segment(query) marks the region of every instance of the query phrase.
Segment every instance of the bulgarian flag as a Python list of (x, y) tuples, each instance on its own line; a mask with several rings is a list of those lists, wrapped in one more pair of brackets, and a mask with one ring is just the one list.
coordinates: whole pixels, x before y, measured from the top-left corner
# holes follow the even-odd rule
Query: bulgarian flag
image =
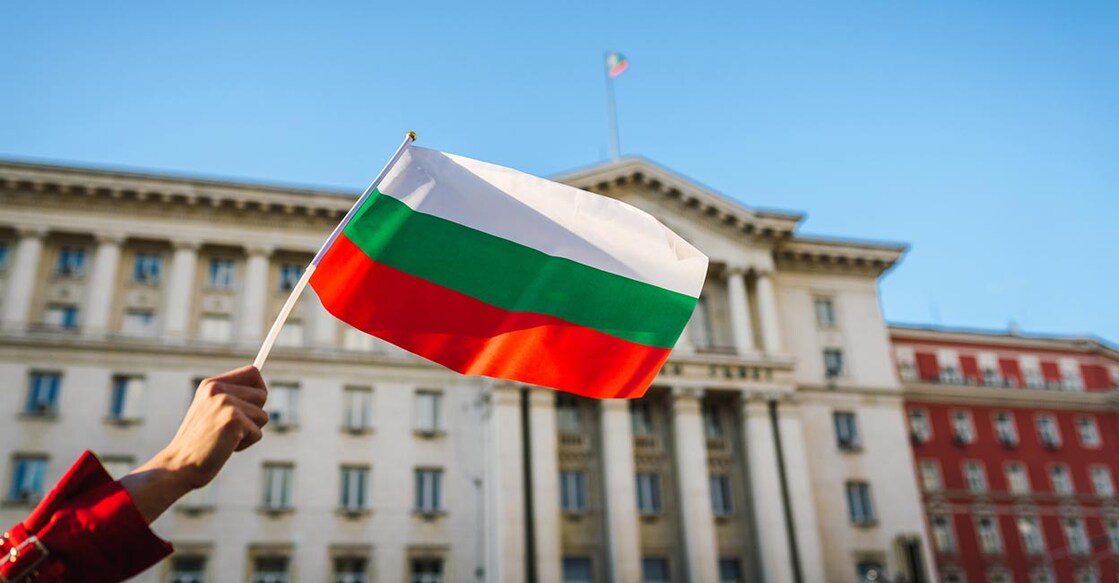
[(606, 62), (607, 73), (610, 79), (616, 78), (626, 71), (629, 66), (629, 62), (621, 53), (614, 51), (607, 53)]
[(642, 396), (662, 366), (695, 307), (707, 270), (708, 258), (648, 214), (619, 201), (487, 163), (417, 147), (406, 147), (367, 199), (359, 204), (337, 238), (326, 247), (309, 280), (327, 310), (349, 325), (458, 372), (506, 379), (598, 398), (634, 398)]

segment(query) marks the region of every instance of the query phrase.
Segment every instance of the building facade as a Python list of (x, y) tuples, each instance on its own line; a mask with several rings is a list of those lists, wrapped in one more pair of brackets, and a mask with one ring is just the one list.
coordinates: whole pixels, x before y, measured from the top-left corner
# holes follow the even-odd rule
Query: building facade
[(1115, 581), (1119, 576), (1119, 508), (1114, 490), (1119, 468), (1119, 351), (1094, 339), (1069, 338), (896, 326), (891, 328), (894, 356), (904, 388), (915, 467), (922, 485), (926, 518), (938, 568), (945, 582), (1073, 581), (1080, 583)]
[[(890, 337), (881, 315), (876, 282), (903, 255), (902, 246), (807, 238), (796, 233), (801, 215), (751, 210), (647, 161), (632, 158), (560, 177), (561, 181), (628, 202), (653, 214), (712, 259), (700, 306), (647, 396), (639, 401), (592, 401), (540, 388), (459, 376), (337, 323), (308, 291), (286, 325), (266, 369), (271, 422), (260, 445), (238, 454), (212, 485), (187, 497), (155, 523), (154, 529), (176, 545), (176, 554), (140, 581), (416, 581), (931, 581), (936, 578), (908, 446), (902, 389), (891, 363)], [(305, 264), (354, 200), (343, 193), (11, 162), (0, 164), (0, 376), (8, 384), (0, 396), (0, 521), (18, 521), (84, 448), (92, 450), (118, 475), (156, 452), (172, 436), (200, 379), (248, 362)]]

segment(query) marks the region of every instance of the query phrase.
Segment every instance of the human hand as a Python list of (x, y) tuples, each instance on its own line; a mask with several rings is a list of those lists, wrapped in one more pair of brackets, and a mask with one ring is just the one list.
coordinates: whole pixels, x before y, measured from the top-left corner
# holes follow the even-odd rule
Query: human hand
[(120, 481), (150, 523), (179, 498), (191, 490), (205, 486), (214, 478), (233, 453), (249, 447), (261, 439), (263, 426), (268, 422), (268, 414), (262, 409), (267, 397), (267, 388), (258, 369), (247, 366), (205, 380), (199, 385), (189, 409), (176, 434), (167, 447), (145, 464)]

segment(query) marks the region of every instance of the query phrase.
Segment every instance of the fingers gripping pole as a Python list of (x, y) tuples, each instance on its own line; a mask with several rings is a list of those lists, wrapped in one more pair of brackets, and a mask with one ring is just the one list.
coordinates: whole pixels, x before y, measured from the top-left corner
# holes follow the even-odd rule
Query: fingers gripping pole
[(407, 149), (416, 140), (415, 132), (408, 132), (404, 140), (385, 166), (357, 200), (320, 248), (292, 290), (272, 325), (252, 365), (261, 371), (283, 326), (308, 283), (317, 266), (326, 252), (331, 246), (354, 216), (383, 180), (387, 174)]

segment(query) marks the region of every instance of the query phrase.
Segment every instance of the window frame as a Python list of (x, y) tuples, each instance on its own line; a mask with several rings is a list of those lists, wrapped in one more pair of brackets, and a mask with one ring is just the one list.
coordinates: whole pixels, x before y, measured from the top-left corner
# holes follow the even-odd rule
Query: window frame
[(414, 512), (423, 515), (437, 515), (445, 512), (443, 497), (444, 487), (443, 481), (444, 469), (437, 467), (416, 467), (414, 471)]

